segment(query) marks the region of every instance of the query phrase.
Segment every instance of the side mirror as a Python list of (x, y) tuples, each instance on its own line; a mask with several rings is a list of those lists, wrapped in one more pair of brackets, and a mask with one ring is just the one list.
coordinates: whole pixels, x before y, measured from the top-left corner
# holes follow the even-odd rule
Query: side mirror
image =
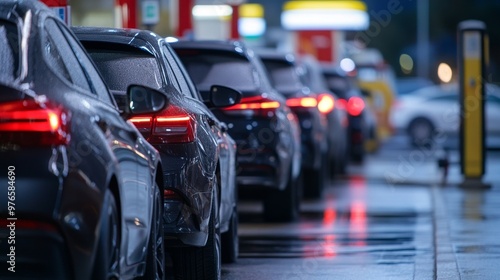
[(143, 86), (137, 85), (130, 85), (127, 90), (128, 107), (125, 109), (128, 109), (128, 118), (132, 115), (146, 114), (150, 114), (158, 112), (162, 110), (167, 106), (169, 101), (166, 95), (160, 91)]
[(226, 107), (231, 106), (237, 104), (241, 101), (242, 96), (241, 92), (232, 88), (220, 85), (212, 85), (210, 89), (208, 102), (205, 103), (209, 107)]

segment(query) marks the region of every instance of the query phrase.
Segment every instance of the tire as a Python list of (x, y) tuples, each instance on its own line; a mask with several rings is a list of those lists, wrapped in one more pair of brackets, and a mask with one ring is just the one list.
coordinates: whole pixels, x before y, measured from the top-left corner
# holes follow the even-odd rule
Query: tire
[(299, 215), (300, 201), (299, 180), (294, 180), (292, 172), (292, 167), (289, 172), (290, 172), (288, 181), (285, 190), (271, 190), (264, 200), (264, 215), (266, 220), (272, 222), (289, 222), (297, 220)]
[(408, 131), (412, 145), (418, 147), (426, 146), (431, 146), (434, 133), (434, 127), (431, 122), (427, 119), (423, 118), (417, 118), (411, 122), (409, 126)]
[(109, 189), (105, 191), (103, 207), (100, 220), (101, 222), (99, 234), (99, 238), (97, 242), (96, 254), (92, 275), (92, 279), (101, 280), (120, 279), (119, 270), (120, 246), (120, 236), (118, 212), (115, 200), (113, 195)]
[(221, 243), (219, 222), (219, 218), (217, 212), (217, 205), (216, 194), (213, 195), (212, 205), (208, 228), (208, 237), (206, 245), (202, 247), (190, 247), (172, 248), (172, 256), (174, 268), (175, 279), (190, 279), (195, 280), (202, 279), (209, 280), (221, 278)]
[(149, 280), (160, 280), (164, 279), (165, 275), (165, 254), (164, 247), (163, 228), (162, 224), (163, 208), (163, 202), (158, 185), (155, 183), (154, 206), (151, 224), (151, 231), (148, 246), (148, 250), (146, 262), (146, 271), (144, 277), (138, 279)]
[(239, 252), (238, 224), (238, 215), (236, 206), (234, 205), (232, 214), (228, 231), (222, 234), (222, 263), (232, 263), (236, 262)]

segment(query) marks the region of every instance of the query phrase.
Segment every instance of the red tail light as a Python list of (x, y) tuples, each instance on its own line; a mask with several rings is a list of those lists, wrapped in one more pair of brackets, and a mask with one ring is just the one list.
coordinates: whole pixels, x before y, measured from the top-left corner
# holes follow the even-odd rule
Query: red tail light
[(347, 103), (347, 111), (350, 115), (354, 116), (358, 116), (361, 114), (365, 107), (365, 103), (363, 99), (355, 96), (350, 98), (349, 99)]
[(175, 199), (180, 200), (181, 198), (178, 193), (174, 191), (169, 189), (165, 189), (164, 192), (164, 198), (165, 200), (172, 199), (172, 200)]
[(153, 116), (154, 117), (144, 116), (131, 118), (130, 120), (142, 133), (147, 135), (148, 141), (154, 144), (161, 143), (184, 143), (193, 142), (195, 138), (195, 125), (194, 121), (188, 113), (183, 109), (174, 105), (170, 105), (166, 110), (162, 111), (161, 115)]
[(248, 115), (255, 116), (253, 115), (268, 116), (272, 116), (275, 110), (280, 107), (280, 103), (277, 101), (264, 98), (260, 96), (250, 97), (242, 98), (241, 103), (228, 107), (223, 110), (229, 113), (230, 112), (238, 114)]
[(291, 107), (292, 108), (300, 107), (305, 108), (313, 108), (317, 106), (318, 105), (318, 101), (315, 98), (311, 97), (302, 97), (300, 98), (292, 98), (287, 100), (286, 102), (287, 106)]
[(347, 110), (347, 100), (343, 99), (337, 99), (336, 105), (337, 107), (338, 108), (342, 110)]
[(0, 143), (10, 143), (21, 146), (36, 147), (56, 145), (64, 145), (68, 143), (69, 139), (68, 127), (69, 123), (69, 117), (65, 111), (60, 106), (56, 106), (49, 102), (41, 102), (30, 99), (28, 100), (17, 100), (0, 104)]
[(321, 113), (326, 114), (331, 113), (329, 112), (333, 111), (335, 105), (335, 101), (333, 97), (331, 95), (327, 94), (320, 94), (318, 97), (318, 108)]

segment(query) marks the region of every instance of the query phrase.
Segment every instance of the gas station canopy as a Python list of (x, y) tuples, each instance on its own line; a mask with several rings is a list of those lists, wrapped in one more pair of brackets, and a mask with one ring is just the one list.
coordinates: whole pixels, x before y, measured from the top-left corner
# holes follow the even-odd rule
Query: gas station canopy
[(332, 0), (330, 1), (290, 1), (285, 3), (283, 7), (283, 12), (281, 16), (281, 21), (283, 28), (290, 30), (366, 30), (369, 25), (369, 17), (365, 3), (361, 1), (342, 1)]

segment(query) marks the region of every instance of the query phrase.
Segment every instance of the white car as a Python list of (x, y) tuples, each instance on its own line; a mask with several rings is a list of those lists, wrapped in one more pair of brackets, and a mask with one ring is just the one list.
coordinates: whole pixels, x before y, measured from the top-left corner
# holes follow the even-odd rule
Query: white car
[[(459, 91), (458, 84), (447, 84), (425, 87), (399, 98), (394, 105), (391, 111), (390, 120), (394, 128), (398, 131), (404, 131), (408, 134), (413, 145), (432, 145), (433, 137), (438, 134), (443, 135), (458, 135), (460, 124), (460, 114)], [(500, 88), (492, 84), (486, 84), (485, 93), (485, 127), (487, 135), (500, 135)], [(480, 99), (471, 98), (466, 101), (466, 107), (472, 110), (480, 105)]]

